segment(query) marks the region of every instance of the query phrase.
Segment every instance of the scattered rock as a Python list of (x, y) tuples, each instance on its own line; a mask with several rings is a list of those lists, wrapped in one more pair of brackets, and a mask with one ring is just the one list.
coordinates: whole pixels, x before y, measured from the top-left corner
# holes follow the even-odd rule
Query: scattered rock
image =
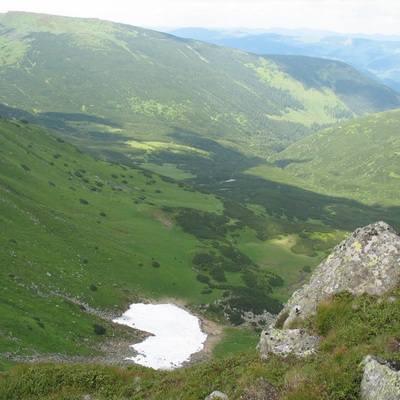
[(364, 368), (363, 378), (361, 384), (361, 388), (362, 400), (396, 400), (400, 399), (400, 371), (396, 371), (389, 363), (379, 358), (368, 355), (363, 360), (361, 364)]
[(240, 325), (243, 326), (257, 326), (262, 327), (269, 326), (274, 324), (276, 320), (276, 315), (274, 314), (269, 313), (268, 311), (264, 310), (265, 311), (261, 314), (255, 314), (251, 311), (247, 311), (241, 312), (241, 317), (244, 321), (245, 322)]
[(227, 400), (228, 398), (229, 397), (225, 394), (219, 391), (214, 391), (208, 396), (204, 399), (207, 400), (220, 399)]
[(356, 230), (350, 237), (336, 246), (330, 256), (318, 266), (311, 278), (310, 282), (294, 293), (279, 315), (278, 320), (283, 316), (287, 317), (283, 324), (284, 329), (288, 327), (296, 317), (304, 318), (315, 314), (317, 306), (321, 301), (330, 299), (333, 294), (346, 290), (357, 296), (366, 293), (374, 295), (382, 295), (399, 284), (400, 270), (400, 238), (398, 233), (386, 223), (381, 221)]
[(283, 330), (271, 328), (261, 333), (260, 341), (257, 347), (260, 353), (261, 358), (267, 358), (270, 353), (282, 355), (294, 354), (298, 357), (306, 357), (314, 354), (318, 346), (320, 340), (319, 337), (310, 335), (304, 329), (287, 329)]

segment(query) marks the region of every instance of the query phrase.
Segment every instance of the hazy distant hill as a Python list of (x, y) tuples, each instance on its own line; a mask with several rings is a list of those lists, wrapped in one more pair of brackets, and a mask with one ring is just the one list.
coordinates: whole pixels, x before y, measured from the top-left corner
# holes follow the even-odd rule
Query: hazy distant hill
[[(399, 97), (397, 93), (379, 84), (345, 64), (317, 59), (291, 59), (286, 62), (292, 68), (283, 67), (284, 61), (269, 57), (262, 57), (235, 50), (134, 27), (102, 21), (13, 12), (1, 15), (0, 80), (2, 87), (0, 100), (8, 106), (23, 109), (35, 115), (35, 120), (47, 126), (74, 134), (78, 137), (145, 140), (180, 141), (176, 133), (210, 138), (249, 154), (264, 155), (274, 150), (280, 150), (295, 140), (319, 128), (348, 117), (400, 107)], [(303, 77), (305, 69), (318, 75), (318, 88), (305, 86)]]
[(219, 30), (212, 30), (201, 28), (182, 28), (169, 32), (180, 37), (191, 38), (259, 54), (304, 55), (339, 60), (354, 66), (376, 78), (396, 90), (400, 90), (400, 57), (399, 53), (400, 43), (400, 37), (380, 35), (348, 35), (331, 32), (323, 32), (310, 30), (306, 31), (296, 30), (282, 30), (276, 29), (261, 33), (245, 31), (241, 29)]

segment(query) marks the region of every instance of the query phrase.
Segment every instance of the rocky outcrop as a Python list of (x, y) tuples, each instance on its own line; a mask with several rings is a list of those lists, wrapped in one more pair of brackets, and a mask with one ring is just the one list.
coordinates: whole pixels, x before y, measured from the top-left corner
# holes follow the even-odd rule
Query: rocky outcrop
[(376, 222), (353, 232), (350, 237), (335, 247), (330, 256), (318, 266), (311, 278), (310, 282), (294, 293), (277, 318), (285, 320), (282, 327), (287, 328), (295, 318), (304, 318), (314, 314), (319, 303), (324, 300), (330, 299), (333, 294), (343, 291), (348, 291), (357, 296), (366, 293), (377, 295), (382, 295), (397, 285), (399, 281), (400, 271), (400, 235), (385, 222)]
[(319, 337), (310, 335), (303, 329), (291, 329), (283, 330), (271, 328), (262, 332), (258, 346), (261, 358), (267, 358), (270, 353), (284, 355), (293, 354), (299, 357), (306, 357), (314, 354), (319, 342)]
[(364, 372), (361, 387), (362, 400), (396, 400), (400, 399), (400, 373), (387, 362), (381, 359), (369, 355), (365, 357), (361, 364), (364, 368)]

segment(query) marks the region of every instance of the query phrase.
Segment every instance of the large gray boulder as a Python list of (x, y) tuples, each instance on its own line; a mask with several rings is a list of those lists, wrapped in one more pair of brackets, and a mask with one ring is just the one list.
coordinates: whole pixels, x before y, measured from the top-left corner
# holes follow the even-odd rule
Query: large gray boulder
[(398, 284), (400, 273), (400, 235), (385, 222), (376, 222), (353, 232), (350, 237), (336, 246), (330, 256), (317, 267), (312, 276), (310, 282), (294, 293), (277, 318), (284, 319), (283, 327), (287, 328), (295, 318), (304, 318), (316, 313), (316, 308), (321, 301), (330, 299), (336, 293), (347, 290), (357, 296), (366, 293), (377, 295), (383, 295)]
[(310, 335), (304, 329), (287, 329), (283, 330), (271, 328), (262, 332), (261, 334), (260, 341), (257, 347), (261, 358), (267, 358), (269, 354), (278, 354), (284, 356), (291, 354), (301, 358), (310, 356), (310, 355), (314, 354), (318, 346), (320, 340), (319, 337)]
[(395, 369), (387, 362), (378, 358), (369, 355), (364, 358), (361, 364), (364, 368), (363, 378), (361, 384), (361, 390), (362, 400), (396, 400), (400, 399), (400, 379), (399, 372)]

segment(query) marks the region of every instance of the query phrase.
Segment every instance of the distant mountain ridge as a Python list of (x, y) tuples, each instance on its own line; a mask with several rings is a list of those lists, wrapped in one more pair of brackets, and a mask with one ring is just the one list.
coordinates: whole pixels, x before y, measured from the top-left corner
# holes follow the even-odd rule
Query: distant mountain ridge
[(216, 30), (200, 28), (181, 28), (169, 31), (173, 34), (182, 37), (200, 40), (258, 54), (303, 55), (338, 60), (348, 63), (373, 76), (385, 84), (397, 90), (400, 90), (400, 36), (381, 35), (341, 34), (330, 32), (307, 30), (296, 30), (274, 29), (261, 33), (245, 31), (241, 29), (220, 29)]

